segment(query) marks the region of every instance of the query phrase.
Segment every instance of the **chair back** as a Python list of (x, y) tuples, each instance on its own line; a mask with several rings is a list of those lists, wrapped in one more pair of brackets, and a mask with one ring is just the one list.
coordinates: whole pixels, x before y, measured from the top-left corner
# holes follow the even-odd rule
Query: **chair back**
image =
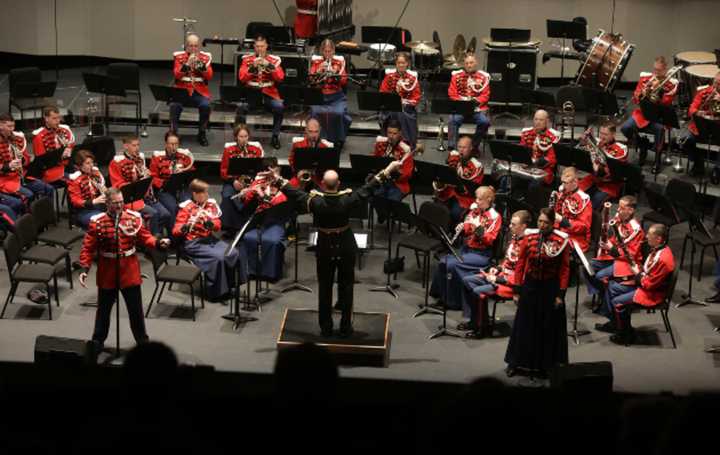
[(15, 89), (19, 83), (35, 83), (42, 82), (42, 73), (38, 67), (22, 67), (10, 70), (8, 78), (9, 79), (10, 97), (14, 97)]
[(699, 211), (696, 209), (698, 200), (697, 193), (694, 184), (678, 179), (672, 179), (668, 184), (666, 190), (666, 195), (677, 211), (689, 215), (697, 214)]
[(18, 218), (16, 225), (16, 232), (22, 249), (25, 249), (35, 244), (38, 234), (37, 225), (32, 215), (30, 214), (25, 214)]
[(679, 273), (679, 266), (677, 263), (675, 268), (671, 274), (665, 294), (662, 302), (659, 306), (666, 308), (670, 308), (678, 279)]
[(53, 205), (47, 197), (42, 197), (32, 202), (30, 208), (32, 216), (36, 223), (37, 228), (39, 232), (45, 231), (49, 226), (57, 224)]
[(21, 242), (16, 235), (12, 233), (8, 233), (3, 243), (3, 247), (5, 255), (7, 267), (10, 279), (12, 280), (13, 272), (16, 266), (20, 261), (20, 256), (22, 248)]
[(140, 74), (139, 65), (135, 63), (126, 62), (112, 63), (107, 65), (106, 70), (106, 75), (119, 79), (122, 87), (126, 90), (130, 90), (139, 91), (140, 87)]
[(166, 265), (168, 256), (167, 250), (162, 250), (155, 248), (147, 248), (147, 254), (151, 261), (155, 278), (157, 278), (157, 275), (161, 268)]
[(649, 206), (655, 211), (674, 220), (676, 224), (682, 221), (675, 207), (667, 197), (647, 186), (646, 185), (645, 192)]

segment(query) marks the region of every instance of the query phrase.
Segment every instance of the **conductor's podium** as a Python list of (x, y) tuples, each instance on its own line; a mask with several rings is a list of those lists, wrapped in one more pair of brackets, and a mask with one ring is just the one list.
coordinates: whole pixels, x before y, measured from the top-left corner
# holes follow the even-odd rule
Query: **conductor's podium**
[(284, 349), (304, 343), (313, 343), (324, 347), (334, 354), (339, 364), (344, 365), (358, 365), (384, 367), (388, 365), (389, 359), (390, 340), (389, 323), (390, 317), (389, 313), (377, 313), (355, 312), (353, 318), (354, 333), (349, 338), (341, 338), (336, 334), (340, 321), (340, 312), (333, 312), (334, 325), (336, 332), (333, 337), (327, 338), (321, 336), (318, 320), (318, 311), (311, 309), (286, 309), (283, 318), (279, 335), (277, 341), (277, 350)]

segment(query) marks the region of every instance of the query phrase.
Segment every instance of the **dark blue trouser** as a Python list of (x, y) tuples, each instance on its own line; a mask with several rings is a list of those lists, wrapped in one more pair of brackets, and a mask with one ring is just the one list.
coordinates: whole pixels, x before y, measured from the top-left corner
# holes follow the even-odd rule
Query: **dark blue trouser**
[[(189, 99), (188, 107), (196, 107), (199, 111), (199, 130), (203, 131), (207, 130), (210, 116), (210, 99), (195, 91)], [(169, 104), (170, 112), (170, 128), (174, 131), (178, 131), (180, 117), (184, 107), (181, 103), (174, 102)]]

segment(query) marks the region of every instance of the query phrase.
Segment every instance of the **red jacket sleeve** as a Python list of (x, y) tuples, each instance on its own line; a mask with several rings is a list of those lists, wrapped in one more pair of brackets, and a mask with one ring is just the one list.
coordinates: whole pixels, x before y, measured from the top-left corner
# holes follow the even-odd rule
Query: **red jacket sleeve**
[(587, 233), (590, 229), (591, 224), (592, 220), (592, 206), (589, 200), (585, 207), (579, 216), (572, 220), (565, 218), (570, 223), (570, 227), (563, 230), (571, 236), (575, 236)]
[(74, 180), (70, 180), (67, 185), (70, 197), (70, 201), (73, 207), (78, 208), (83, 208), (86, 201), (83, 197), (81, 189), (79, 186), (78, 179)]
[(284, 81), (285, 77), (285, 74), (283, 69), (281, 65), (279, 65), (272, 71), (271, 76), (272, 80), (277, 83)]
[(373, 151), (372, 155), (377, 157), (381, 157), (384, 156), (384, 153), (387, 146), (387, 143), (383, 142), (376, 142)]
[(385, 93), (390, 93), (394, 91), (394, 88), (390, 87), (389, 82), (389, 75), (385, 75), (380, 87), (380, 92)]
[(206, 80), (204, 81), (208, 81), (213, 78), (214, 72), (210, 61), (206, 66), (206, 70), (205, 71), (201, 73), (202, 78)]
[(97, 223), (91, 220), (89, 224), (88, 229), (84, 237), (78, 261), (83, 268), (89, 270), (97, 253)]
[(703, 103), (704, 96), (703, 95), (704, 92), (698, 92), (694, 97), (688, 111), (688, 116), (692, 118), (699, 110), (699, 109)]
[(561, 290), (566, 290), (569, 284), (570, 270), (570, 254), (571, 246), (569, 242), (568, 244), (564, 249), (562, 253), (560, 268), (559, 273), (559, 286)]
[(129, 182), (125, 180), (121, 170), (120, 166), (117, 161), (113, 160), (109, 166), (109, 174), (112, 187), (118, 188), (118, 189), (128, 184)]
[(249, 71), (248, 59), (242, 59), (242, 62), (240, 68), (238, 72), (238, 78), (241, 83), (245, 84), (252, 79), (252, 75)]
[(32, 144), (33, 144), (33, 152), (35, 156), (39, 156), (44, 155), (46, 151), (45, 146), (42, 140), (42, 136), (39, 134), (34, 136)]
[(220, 176), (223, 181), (229, 180), (231, 178), (228, 174), (230, 154), (228, 149), (226, 148), (223, 152), (220, 168)]
[(633, 94), (632, 101), (635, 104), (639, 104), (639, 98), (647, 82), (647, 78), (646, 80), (640, 79), (637, 84)]
[(155, 248), (157, 244), (157, 240), (155, 236), (151, 233), (147, 227), (143, 224), (137, 234), (137, 238), (141, 245), (147, 248)]
[[(518, 249), (518, 258), (517, 263), (515, 268), (514, 279), (514, 283), (523, 283), (524, 281), (525, 270), (527, 263), (527, 249), (528, 251), (527, 242), (527, 236), (520, 241)], [(515, 294), (519, 294), (519, 287), (513, 288)]]
[(488, 82), (481, 93), (477, 98), (478, 103), (482, 108), (482, 106), (486, 106), (489, 101), (490, 97), (490, 82), (488, 79)]
[(341, 87), (345, 87), (347, 85), (348, 79), (348, 75), (345, 64), (343, 65), (341, 73), (340, 84)]
[(547, 152), (544, 157), (544, 158), (548, 163), (546, 167), (550, 167), (555, 168), (557, 164), (556, 153), (555, 155), (554, 147), (551, 147)]
[(396, 183), (405, 183), (409, 182), (413, 172), (414, 168), (414, 161), (412, 156), (407, 158), (400, 169), (400, 177), (396, 181)]
[(173, 72), (175, 80), (181, 79), (185, 74), (187, 74), (182, 71), (182, 66), (183, 66), (178, 57), (175, 57), (174, 62)]
[(458, 94), (456, 77), (451, 76), (451, 80), (450, 84), (448, 88), (448, 97), (452, 100), (458, 101), (460, 100), (460, 96)]
[(183, 237), (183, 234), (181, 230), (182, 226), (187, 223), (189, 217), (189, 213), (186, 207), (184, 207), (179, 209), (176, 218), (175, 223), (172, 230), (172, 235), (175, 237)]
[(640, 283), (642, 288), (647, 291), (652, 291), (664, 288), (667, 284), (667, 278), (673, 270), (669, 266), (669, 264), (661, 259), (656, 266), (652, 269), (650, 274), (643, 276)]
[(164, 177), (159, 165), (160, 161), (160, 157), (153, 156), (150, 163), (149, 170), (152, 177), (153, 177), (152, 182), (152, 186), (158, 189), (163, 187), (164, 181), (161, 177)]
[(297, 172), (295, 168), (295, 162), (294, 158), (296, 146), (293, 142), (293, 144), (289, 153), (288, 158), (288, 162), (291, 169), (294, 175)]

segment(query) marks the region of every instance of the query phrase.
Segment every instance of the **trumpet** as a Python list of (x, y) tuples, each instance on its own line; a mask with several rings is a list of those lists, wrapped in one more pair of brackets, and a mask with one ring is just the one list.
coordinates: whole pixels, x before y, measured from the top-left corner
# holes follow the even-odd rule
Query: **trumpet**
[(303, 183), (307, 183), (311, 181), (313, 172), (309, 169), (304, 169), (299, 171), (297, 175), (299, 180)]
[(678, 72), (683, 69), (682, 66), (673, 66), (667, 73), (663, 80), (656, 85), (653, 85), (659, 80), (655, 75), (647, 82), (639, 99), (641, 101), (646, 99), (655, 104), (660, 101), (661, 93), (664, 89), (665, 84)]
[(211, 204), (208, 208), (207, 201), (201, 205), (199, 209), (190, 219), (186, 225), (190, 227), (188, 233), (192, 231), (195, 227), (198, 221), (212, 219), (220, 217), (222, 213), (221, 209), (215, 204)]
[(262, 72), (269, 73), (275, 70), (275, 65), (268, 61), (265, 56), (261, 56), (257, 55), (258, 59), (254, 60), (254, 67), (258, 72)]
[(25, 186), (25, 180), (23, 166), (23, 156), (22, 152), (17, 145), (13, 141), (12, 135), (9, 141), (9, 145), (15, 159), (19, 160), (20, 164), (17, 170), (21, 182), (21, 186)]
[(101, 195), (105, 195), (107, 188), (104, 183), (104, 177), (100, 174), (92, 174), (88, 177), (91, 184)]
[(607, 164), (604, 151), (600, 148), (598, 143), (592, 132), (592, 126), (584, 132), (581, 140), (581, 144), (584, 145), (589, 152), (593, 163), (594, 164), (600, 167), (605, 167)]

